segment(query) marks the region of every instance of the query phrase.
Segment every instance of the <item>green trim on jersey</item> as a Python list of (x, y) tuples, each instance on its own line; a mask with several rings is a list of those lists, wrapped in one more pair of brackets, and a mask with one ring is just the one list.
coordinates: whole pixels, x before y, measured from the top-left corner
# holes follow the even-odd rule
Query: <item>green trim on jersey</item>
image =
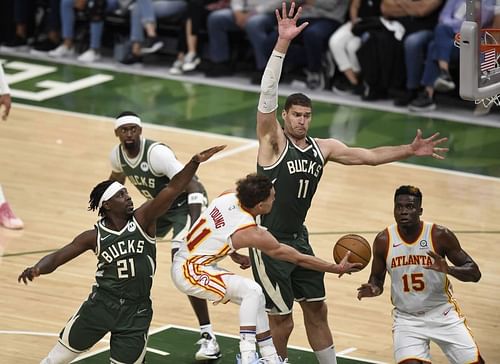
[[(140, 156), (134, 164), (131, 164), (120, 144), (118, 151), (119, 161), (121, 165), (123, 172), (129, 180), (139, 191), (145, 198), (150, 199), (156, 197), (163, 188), (170, 182), (170, 178), (164, 175), (159, 174), (152, 169), (150, 162), (150, 154), (153, 147), (157, 145), (163, 145), (168, 146), (162, 143), (145, 138), (141, 138)], [(187, 193), (183, 191), (172, 204), (170, 209), (174, 209), (186, 203), (187, 203)]]
[(285, 148), (277, 162), (270, 166), (265, 167), (257, 165), (257, 172), (270, 178), (273, 182), (276, 192), (275, 200), (271, 212), (261, 217), (261, 224), (266, 227), (277, 237), (283, 236), (293, 238), (300, 230), (304, 222), (323, 172), (324, 160), (318, 145), (312, 138), (306, 137), (308, 145), (305, 149), (300, 149), (287, 138)]
[(115, 231), (104, 226), (104, 219), (100, 220), (95, 226), (97, 233), (96, 255), (98, 260), (96, 275), (96, 283), (99, 290), (103, 290), (108, 294), (122, 300), (141, 301), (149, 298), (156, 267), (156, 240), (144, 232), (133, 216), (121, 231)]

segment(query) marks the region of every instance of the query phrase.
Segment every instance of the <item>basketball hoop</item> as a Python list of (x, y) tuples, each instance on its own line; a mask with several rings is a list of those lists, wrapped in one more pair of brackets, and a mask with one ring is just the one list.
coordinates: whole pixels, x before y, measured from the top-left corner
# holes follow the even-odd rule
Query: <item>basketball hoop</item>
[[(488, 54), (492, 58), (490, 62), (491, 67), (484, 69), (482, 63), (480, 72), (481, 72), (484, 78), (489, 80), (492, 72), (498, 73), (500, 65), (499, 63), (500, 59), (500, 29), (491, 28), (480, 29), (480, 44), (479, 49), (481, 53)], [(475, 99), (476, 104), (482, 103), (486, 108), (490, 107), (492, 103), (500, 107), (500, 95), (489, 96), (481, 99)], [(461, 45), (461, 37), (460, 33), (456, 33), (454, 39), (454, 45), (459, 49)]]

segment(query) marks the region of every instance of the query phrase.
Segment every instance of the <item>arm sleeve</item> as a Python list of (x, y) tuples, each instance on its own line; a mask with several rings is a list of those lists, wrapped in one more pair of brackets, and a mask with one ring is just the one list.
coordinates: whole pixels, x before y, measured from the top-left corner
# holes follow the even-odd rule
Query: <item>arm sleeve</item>
[(172, 150), (166, 146), (161, 144), (156, 145), (150, 150), (149, 161), (151, 168), (154, 173), (164, 175), (171, 179), (180, 171), (183, 169), (183, 165), (175, 156)]
[(118, 173), (123, 173), (123, 171), (119, 158), (119, 144), (112, 149), (112, 150), (109, 157), (110, 162), (112, 171)]
[(4, 73), (3, 67), (0, 62), (0, 95), (9, 94), (10, 94), (10, 89), (7, 83), (5, 74)]

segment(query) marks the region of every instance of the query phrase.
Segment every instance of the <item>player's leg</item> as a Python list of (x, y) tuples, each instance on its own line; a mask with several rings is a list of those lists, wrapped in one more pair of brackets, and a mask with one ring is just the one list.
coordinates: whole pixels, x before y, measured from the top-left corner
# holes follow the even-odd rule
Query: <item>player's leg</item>
[[(213, 360), (219, 358), (221, 355), (219, 346), (211, 324), (207, 303), (205, 299), (201, 299), (193, 296), (187, 296), (199, 323), (200, 331), (200, 340), (197, 342), (200, 346), (199, 350), (195, 353), (195, 360)], [(173, 230), (172, 247), (172, 259), (179, 248), (183, 243), (190, 226), (190, 219), (188, 206), (184, 207), (168, 213), (167, 216), (168, 221)]]
[(264, 292), (266, 300), (266, 308), (268, 312), (270, 326), (273, 337), (273, 341), (279, 355), (283, 358), (287, 358), (287, 343), (294, 326), (293, 321), (292, 310), (294, 299), (290, 277), (292, 272), (296, 266), (291, 263), (272, 259), (256, 249), (250, 249), (250, 256), (252, 263), (252, 268), (254, 279), (262, 288)]
[[(433, 329), (429, 331), (429, 336), (441, 349), (448, 359), (450, 363), (455, 364), (476, 363), (480, 364), (485, 362), (481, 356), (477, 345), (473, 337), (470, 328), (466, 325), (465, 317), (456, 310), (456, 306), (447, 303), (438, 308), (434, 309), (429, 315), (427, 319), (432, 325)], [(441, 323), (441, 325), (436, 326), (437, 323)]]
[(143, 363), (145, 357), (148, 337), (148, 333), (153, 313), (151, 300), (147, 300), (139, 304), (129, 304), (125, 303), (120, 310), (120, 318), (111, 331), (110, 350), (110, 363), (128, 363), (139, 364)]
[(262, 289), (257, 283), (250, 279), (235, 275), (225, 275), (223, 278), (227, 288), (226, 294), (226, 298), (232, 302), (240, 305), (239, 315), (240, 327), (240, 356), (237, 357), (238, 363), (244, 364), (249, 363), (253, 363), (258, 357), (256, 353), (256, 343), (258, 343), (260, 353), (262, 357), (260, 362), (272, 364), (279, 364), (280, 360), (277, 354), (273, 341), (265, 308), (265, 298)]
[(309, 343), (315, 354), (320, 364), (337, 364), (336, 355), (331, 332), (328, 324), (327, 307), (326, 303), (323, 301), (301, 301), (300, 304), (303, 312), (305, 328)]
[(59, 336), (58, 342), (49, 353), (46, 358), (42, 360), (43, 364), (56, 364), (68, 363), (82, 353), (88, 350), (104, 336), (109, 330), (109, 322), (113, 320), (102, 303), (96, 298), (94, 294), (91, 294), (74, 315), (68, 321)]
[(430, 340), (427, 334), (429, 330), (424, 321), (421, 315), (411, 315), (394, 309), (393, 314), (393, 347), (395, 363), (400, 364), (416, 364), (431, 363), (430, 348)]

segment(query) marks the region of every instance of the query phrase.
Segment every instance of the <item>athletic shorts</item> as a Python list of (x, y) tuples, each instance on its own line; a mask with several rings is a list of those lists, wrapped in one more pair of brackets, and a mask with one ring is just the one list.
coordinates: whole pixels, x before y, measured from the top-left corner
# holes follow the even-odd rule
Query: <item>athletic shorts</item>
[(94, 290), (86, 301), (81, 305), (79, 309), (70, 319), (59, 335), (59, 342), (73, 352), (80, 353), (88, 350), (95, 344), (107, 333), (111, 332), (110, 349), (110, 356), (115, 362), (126, 363), (134, 363), (144, 356), (147, 342), (148, 332), (153, 313), (151, 301), (149, 298), (139, 302), (130, 303), (116, 298), (98, 290)]
[(172, 242), (172, 249), (178, 249), (183, 242), (186, 235), (189, 229), (190, 225), (190, 221), (189, 208), (187, 204), (181, 205), (181, 207), (167, 211), (168, 212), (157, 219), (156, 235), (158, 238), (162, 238), (166, 236), (173, 229)]
[[(289, 262), (276, 260), (266, 255), (257, 249), (251, 248), (250, 255), (254, 279), (260, 284), (264, 292), (266, 299), (266, 309), (269, 314), (289, 314), (292, 310), (294, 300), (299, 302), (304, 301), (310, 302), (315, 301), (325, 301), (324, 273), (304, 268)], [(304, 254), (314, 256), (314, 253), (309, 243), (307, 230), (304, 225), (302, 230), (294, 236), (289, 236), (288, 239), (277, 234), (275, 237), (282, 243), (290, 246)]]
[(430, 363), (431, 359), (429, 346), (431, 341), (438, 345), (446, 356), (449, 362), (453, 364), (478, 363), (479, 357), (479, 352), (470, 330), (465, 322), (465, 318), (461, 314), (456, 303), (446, 303), (426, 312), (417, 314), (411, 314), (400, 311), (397, 309), (393, 309), (393, 332), (394, 352), (395, 362), (400, 363), (410, 358), (419, 360)]

